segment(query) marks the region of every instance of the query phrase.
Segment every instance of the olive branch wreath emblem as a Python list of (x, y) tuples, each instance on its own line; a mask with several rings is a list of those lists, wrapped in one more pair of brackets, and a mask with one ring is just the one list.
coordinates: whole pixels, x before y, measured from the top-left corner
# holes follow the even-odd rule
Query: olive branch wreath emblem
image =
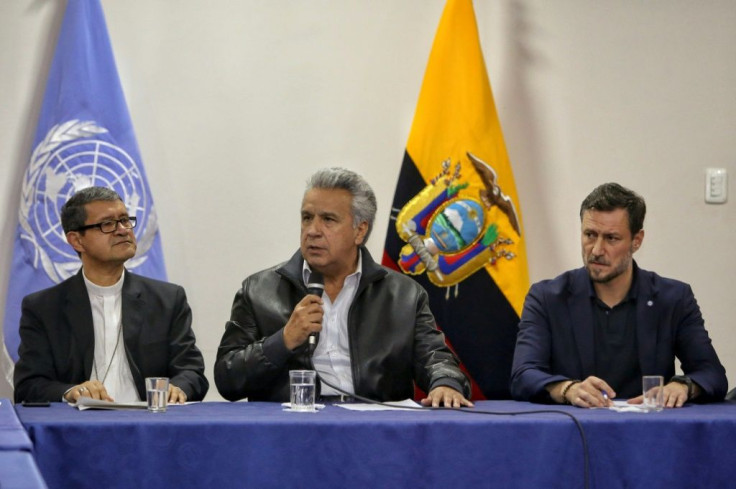
[[(32, 264), (34, 268), (39, 269), (39, 263), (47, 275), (54, 283), (58, 283), (72, 275), (79, 267), (79, 260), (58, 263), (53, 260), (39, 242), (39, 238), (31, 225), (31, 214), (36, 186), (44, 168), (52, 158), (58, 148), (65, 144), (79, 139), (91, 137), (109, 132), (105, 128), (98, 126), (95, 121), (82, 121), (75, 119), (53, 126), (48, 132), (45, 137), (35, 148), (31, 156), (30, 164), (23, 181), (19, 214), (19, 223), (22, 229), (21, 239), (31, 243), (33, 251)], [(138, 252), (135, 258), (128, 263), (132, 269), (146, 261), (146, 253), (153, 243), (157, 228), (157, 220), (155, 211), (152, 207), (149, 214), (148, 224), (138, 241)]]

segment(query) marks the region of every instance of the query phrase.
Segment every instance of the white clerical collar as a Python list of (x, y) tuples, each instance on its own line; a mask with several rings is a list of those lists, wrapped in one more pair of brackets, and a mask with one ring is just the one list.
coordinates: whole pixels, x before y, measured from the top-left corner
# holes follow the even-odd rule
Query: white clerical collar
[[(312, 272), (310, 267), (306, 260), (304, 260), (303, 265), (302, 274), (303, 282), (305, 286), (309, 283), (309, 279)], [(347, 276), (349, 277), (357, 274), (359, 280), (362, 270), (362, 251), (359, 249), (357, 265), (355, 271)]]
[(120, 279), (114, 284), (110, 286), (102, 286), (95, 284), (88, 279), (84, 273), (83, 274), (84, 281), (89, 294), (97, 296), (110, 296), (119, 295), (121, 292), (125, 276), (125, 270), (123, 270)]

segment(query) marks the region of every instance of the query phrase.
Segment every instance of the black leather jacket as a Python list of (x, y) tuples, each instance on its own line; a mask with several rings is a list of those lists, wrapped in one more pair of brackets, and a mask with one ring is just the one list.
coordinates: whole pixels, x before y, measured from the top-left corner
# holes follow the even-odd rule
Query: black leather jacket
[[(436, 329), (434, 319), (429, 308), (427, 293), (419, 284), (402, 274), (386, 269), (374, 262), (366, 248), (362, 248), (362, 274), (356, 294), (348, 314), (348, 330), (354, 389), (356, 394), (382, 401), (394, 401), (414, 397), (413, 381), (426, 392), (440, 385), (446, 385), (461, 391), (467, 399), (470, 394), (470, 387), (467, 379), (459, 369), (455, 357), (445, 344), (443, 333)], [(274, 401), (280, 402), (289, 401), (289, 370), (311, 368), (305, 344), (292, 351), (287, 349), (282, 338), (282, 331), (296, 305), (307, 293), (302, 278), (303, 257), (298, 251), (288, 262), (252, 275), (245, 280), (235, 296), (231, 314), (218, 350), (214, 372), (217, 389), (228, 400)]]

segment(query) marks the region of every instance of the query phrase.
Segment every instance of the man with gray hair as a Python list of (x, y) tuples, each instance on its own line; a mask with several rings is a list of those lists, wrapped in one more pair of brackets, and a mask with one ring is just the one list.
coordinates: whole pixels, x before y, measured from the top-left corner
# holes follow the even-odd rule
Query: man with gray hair
[(192, 316), (183, 287), (133, 274), (125, 269), (124, 263), (135, 255), (138, 246), (133, 231), (137, 219), (129, 214), (120, 196), (113, 190), (103, 187), (89, 187), (75, 193), (61, 208), (61, 223), (68, 242), (81, 258), (82, 266), (80, 272), (61, 283), (23, 298), (20, 331), (19, 359), (14, 370), (15, 401), (77, 401), (82, 397), (121, 402), (146, 400), (145, 377), (170, 377), (169, 403), (202, 400), (210, 386), (204, 376), (204, 362), (191, 327)]
[[(319, 170), (308, 182), (301, 205), (301, 247), (289, 261), (247, 277), (236, 294), (229, 321), (219, 347), (215, 367), (215, 381), (220, 394), (230, 400), (289, 401), (289, 370), (315, 368), (321, 380), (321, 401), (344, 399), (344, 393), (382, 401), (395, 401), (413, 397), (414, 383), (428, 395), (421, 401), (423, 405), (454, 407), (471, 406), (469, 384), (444, 340), (444, 335), (436, 329), (426, 291), (412, 279), (374, 263), (364, 245), (372, 229), (376, 211), (376, 197), (367, 182), (354, 172), (339, 168)], [(307, 283), (318, 281), (316, 274), (323, 276), (324, 293), (308, 293)], [(316, 348), (308, 338), (317, 335)]]

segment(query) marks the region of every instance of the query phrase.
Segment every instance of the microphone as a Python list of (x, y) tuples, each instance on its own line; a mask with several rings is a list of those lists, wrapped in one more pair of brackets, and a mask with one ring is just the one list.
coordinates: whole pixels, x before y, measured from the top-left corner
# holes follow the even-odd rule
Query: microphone
[[(324, 280), (322, 274), (316, 271), (312, 271), (310, 274), (309, 280), (307, 284), (307, 290), (308, 294), (316, 295), (321, 298), (324, 291)], [(310, 333), (308, 340), (308, 345), (310, 352), (313, 352), (316, 347), (318, 337), (318, 333)]]

